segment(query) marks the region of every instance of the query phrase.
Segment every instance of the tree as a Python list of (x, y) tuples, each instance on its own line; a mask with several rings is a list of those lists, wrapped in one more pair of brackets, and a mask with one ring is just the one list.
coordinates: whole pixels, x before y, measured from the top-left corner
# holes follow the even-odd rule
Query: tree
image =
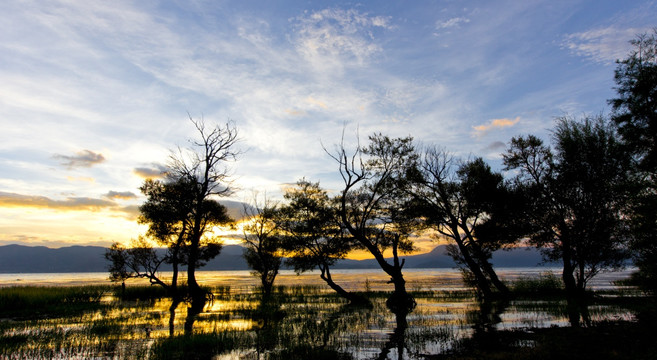
[(262, 205), (258, 203), (257, 199), (254, 199), (253, 204), (244, 206), (244, 212), (248, 222), (244, 227), (244, 246), (245, 244), (244, 256), (247, 262), (256, 275), (260, 278), (263, 292), (263, 299), (268, 299), (271, 293), (275, 279), (278, 274), (282, 261), (281, 254), (281, 236), (278, 229), (276, 219), (278, 216), (277, 204), (272, 202), (265, 197)]
[[(339, 171), (345, 184), (339, 195), (338, 213), (345, 228), (352, 237), (375, 258), (381, 269), (391, 277), (390, 283), (394, 284), (394, 291), (387, 301), (388, 306), (394, 313), (407, 313), (415, 307), (416, 303), (412, 296), (406, 291), (405, 282), (402, 271), (405, 260), (399, 257), (399, 252), (409, 252), (413, 250), (413, 243), (409, 236), (417, 230), (417, 222), (407, 214), (409, 198), (403, 189), (406, 184), (406, 167), (415, 162), (417, 158), (411, 137), (401, 138), (390, 138), (381, 134), (375, 134), (369, 137), (369, 145), (365, 148), (358, 146), (354, 153), (349, 156), (343, 142), (339, 145), (335, 154), (328, 154), (339, 164)], [(392, 254), (392, 263), (388, 262), (383, 255), (386, 250), (390, 250)]]
[(486, 221), (494, 207), (504, 200), (503, 177), (498, 173), (493, 173), (490, 167), (480, 158), (463, 163), (456, 168), (454, 158), (444, 151), (435, 147), (428, 147), (411, 175), (413, 186), (409, 188), (413, 197), (416, 215), (423, 219), (425, 226), (453, 242), (448, 248), (449, 253), (465, 272), (467, 278), (471, 278), (483, 299), (488, 300), (493, 297), (493, 286), (503, 295), (508, 294), (508, 289), (499, 279), (489, 261), (493, 252), (501, 247), (501, 242), (489, 237), (479, 237), (476, 228)]
[(651, 290), (657, 290), (657, 241), (655, 237), (657, 230), (657, 27), (652, 32), (640, 35), (630, 42), (634, 48), (626, 59), (618, 61), (615, 73), (616, 90), (618, 97), (609, 101), (613, 108), (612, 118), (618, 127), (618, 131), (624, 143), (631, 151), (638, 165), (635, 174), (636, 185), (631, 208), (632, 229), (635, 236), (633, 247), (642, 285)]
[(642, 169), (650, 172), (654, 175), (657, 168), (657, 28), (650, 34), (642, 34), (630, 42), (634, 48), (627, 58), (619, 61), (615, 74), (616, 89), (618, 97), (608, 101), (613, 107), (613, 121), (617, 124), (619, 133), (625, 143), (638, 159)]
[(196, 277), (196, 270), (208, 260), (218, 255), (221, 248), (217, 245), (218, 239), (208, 235), (213, 226), (224, 224), (230, 221), (224, 208), (214, 198), (230, 195), (232, 191), (230, 180), (230, 170), (227, 163), (236, 160), (240, 152), (234, 149), (238, 139), (238, 131), (232, 123), (208, 128), (203, 121), (193, 120), (190, 115), (190, 120), (198, 132), (200, 140), (190, 140), (190, 147), (186, 149), (179, 148), (170, 158), (168, 176), (173, 179), (177, 179), (191, 183), (193, 192), (190, 197), (191, 207), (189, 214), (188, 244), (186, 248), (188, 289), (190, 300), (185, 328), (185, 333), (190, 335), (196, 317), (203, 309), (208, 298), (212, 295), (199, 286)]
[[(139, 223), (149, 225), (146, 235), (134, 240), (129, 249), (114, 243), (105, 256), (112, 262), (110, 269), (112, 278), (123, 279), (132, 277), (148, 279), (151, 284), (163, 286), (171, 300), (169, 326), (170, 336), (174, 335), (175, 310), (189, 295), (180, 287), (178, 281), (180, 267), (188, 264), (188, 256), (191, 244), (190, 231), (193, 225), (193, 212), (196, 184), (185, 178), (174, 178), (169, 175), (165, 181), (147, 179), (139, 190), (148, 198), (140, 207)], [(207, 218), (216, 223), (225, 223), (229, 221), (225, 207), (213, 200), (206, 200), (205, 209)], [(204, 262), (216, 256), (221, 251), (221, 243), (214, 241), (201, 243), (198, 250), (199, 256), (197, 267), (203, 266)], [(172, 275), (170, 280), (166, 280), (158, 274), (164, 263), (171, 265)], [(153, 243), (166, 249), (165, 253), (159, 252), (153, 248)]]
[(526, 202), (515, 215), (527, 222), (526, 230), (531, 242), (542, 248), (547, 260), (560, 260), (563, 264), (562, 276), (571, 308), (571, 323), (579, 325), (579, 310), (585, 310), (583, 304), (587, 282), (601, 271), (621, 267), (626, 256), (627, 228), (624, 216), (627, 204), (629, 159), (625, 150), (618, 141), (614, 130), (603, 117), (578, 120), (560, 118), (554, 133), (555, 153), (535, 136), (512, 138), (510, 149), (503, 155), (507, 169), (519, 170), (515, 183), (525, 188)]
[(288, 189), (283, 196), (288, 203), (279, 208), (278, 227), (283, 231), (283, 248), (290, 254), (288, 262), (299, 273), (310, 270), (319, 269), (321, 279), (340, 295), (354, 304), (367, 304), (368, 300), (345, 290), (333, 280), (330, 269), (337, 260), (344, 258), (355, 245), (351, 237), (346, 234), (340, 220), (336, 206), (336, 201), (328, 196), (327, 192), (316, 183), (302, 179), (297, 182), (295, 187)]

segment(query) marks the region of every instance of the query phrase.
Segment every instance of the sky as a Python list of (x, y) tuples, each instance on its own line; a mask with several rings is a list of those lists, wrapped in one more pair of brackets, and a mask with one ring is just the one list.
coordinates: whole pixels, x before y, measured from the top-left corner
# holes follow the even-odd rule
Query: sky
[(250, 200), (255, 192), (277, 200), (285, 187), (304, 177), (333, 192), (341, 186), (337, 164), (327, 154), (344, 136), (347, 147), (377, 131), (392, 137), (412, 136), (419, 144), (435, 144), (461, 158), (480, 156), (501, 171), (501, 154), (512, 137), (531, 133), (548, 140), (556, 117), (605, 114), (611, 111), (606, 101), (613, 97), (615, 60), (628, 56), (630, 40), (657, 25), (656, 1), (579, 0), (439, 1), (145, 1), (7, 0), (0, 5), (0, 243), (55, 247), (78, 245), (107, 246), (115, 241), (126, 242), (146, 231), (136, 220), (139, 205), (145, 200), (138, 190), (145, 178), (159, 173), (173, 150), (198, 136), (188, 117), (219, 125), (231, 122), (239, 130), (241, 158), (229, 165), (236, 188), (231, 204)]

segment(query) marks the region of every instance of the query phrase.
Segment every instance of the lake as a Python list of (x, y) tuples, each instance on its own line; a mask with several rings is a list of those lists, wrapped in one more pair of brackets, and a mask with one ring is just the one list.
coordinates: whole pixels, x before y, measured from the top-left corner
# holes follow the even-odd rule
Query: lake
[[(209, 348), (200, 348), (193, 344), (186, 351), (195, 351), (216, 360), (283, 358), (288, 350), (303, 353), (309, 349), (329, 351), (343, 359), (424, 359), (427, 354), (445, 354), (451, 350), (488, 337), (500, 330), (523, 329), (568, 325), (564, 301), (559, 299), (524, 300), (520, 299), (485, 306), (477, 302), (463, 282), (460, 271), (452, 269), (409, 269), (404, 272), (408, 290), (415, 294), (418, 306), (401, 320), (385, 307), (386, 292), (393, 291), (383, 271), (367, 270), (334, 270), (333, 279), (348, 290), (369, 293), (374, 306), (369, 309), (356, 309), (349, 307), (326, 286), (316, 272), (297, 275), (292, 271), (282, 271), (276, 280), (276, 301), (274, 306), (261, 303), (257, 290), (258, 280), (247, 271), (199, 271), (197, 277), (202, 284), (213, 290), (215, 297), (195, 323), (195, 331)], [(0, 351), (0, 358), (112, 358), (170, 358), (169, 344), (180, 340), (168, 340), (167, 324), (169, 300), (117, 302), (116, 297), (109, 296), (101, 309), (71, 316), (22, 321), (2, 318), (2, 339), (13, 346)], [(51, 274), (0, 274), (0, 287), (32, 285), (63, 286), (110, 284), (107, 273), (55, 273)], [(595, 303), (590, 308), (591, 320), (598, 322), (613, 320), (634, 320), (634, 315), (626, 309), (609, 303)], [(558, 276), (560, 268), (501, 268), (496, 270), (502, 279), (510, 282), (519, 278), (537, 277), (552, 272)], [(627, 278), (634, 269), (601, 274), (590, 283), (590, 289), (604, 291), (616, 288), (614, 281)], [(183, 304), (176, 312), (176, 334), (181, 335), (186, 310)], [(144, 285), (149, 283), (142, 279), (130, 279), (128, 286)]]
[[(51, 286), (68, 286), (109, 284), (108, 273), (18, 273), (0, 274), (0, 287), (28, 285)], [(425, 269), (408, 269), (404, 270), (408, 290), (430, 290), (434, 291), (463, 289), (465, 285), (462, 280), (460, 271), (455, 269), (439, 268), (429, 268)], [(372, 291), (392, 291), (392, 285), (386, 283), (389, 278), (383, 271), (374, 269), (358, 269), (346, 270), (332, 270), (333, 277), (335, 281), (346, 289), (352, 291), (362, 291), (368, 286)], [(202, 285), (213, 286), (229, 286), (234, 289), (245, 288), (250, 288), (258, 284), (258, 279), (251, 275), (250, 271), (197, 271), (197, 279)], [(527, 268), (502, 268), (496, 269), (501, 279), (509, 281), (522, 277), (533, 277), (550, 272), (560, 277), (561, 268), (555, 267), (529, 267)], [(282, 270), (276, 280), (276, 285), (288, 286), (293, 285), (324, 285), (317, 272), (309, 272), (299, 275), (291, 270)], [(590, 281), (589, 288), (596, 290), (612, 289), (614, 281), (626, 278), (637, 269), (629, 268), (621, 271), (602, 273)], [(148, 284), (145, 279), (129, 279), (126, 284), (131, 285), (136, 284), (141, 285)]]

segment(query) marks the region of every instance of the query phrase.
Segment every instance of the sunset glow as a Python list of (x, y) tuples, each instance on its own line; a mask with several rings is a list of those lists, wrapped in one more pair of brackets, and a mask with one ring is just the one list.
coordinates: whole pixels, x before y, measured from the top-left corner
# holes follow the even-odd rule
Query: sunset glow
[[(107, 246), (116, 241), (125, 243), (145, 233), (145, 226), (137, 224), (138, 208), (145, 200), (139, 189), (145, 178), (160, 177), (172, 149), (185, 146), (196, 134), (188, 116), (214, 123), (234, 122), (239, 132), (242, 157), (229, 165), (236, 192), (223, 200), (235, 214), (252, 191), (264, 192), (282, 202), (282, 191), (302, 177), (319, 182), (334, 195), (343, 185), (335, 162), (325, 153), (343, 138), (348, 147), (375, 131), (395, 137), (412, 135), (420, 143), (435, 143), (462, 157), (480, 156), (501, 170), (500, 154), (512, 136), (530, 132), (547, 138), (556, 115), (604, 112), (613, 91), (614, 61), (627, 55), (630, 39), (654, 26), (657, 6), (651, 1), (518, 2), (368, 2), (357, 5), (351, 2), (307, 3), (282, 1), (262, 2), (205, 3), (197, 7), (165, 2), (6, 1), (0, 7), (0, 124), (0, 245), (15, 244), (55, 247), (78, 245)], [(226, 244), (241, 244), (242, 229), (239, 222), (234, 229), (216, 229)], [(417, 241), (418, 252), (427, 252), (439, 244), (424, 236)], [(359, 259), (372, 256), (355, 251), (349, 258)]]

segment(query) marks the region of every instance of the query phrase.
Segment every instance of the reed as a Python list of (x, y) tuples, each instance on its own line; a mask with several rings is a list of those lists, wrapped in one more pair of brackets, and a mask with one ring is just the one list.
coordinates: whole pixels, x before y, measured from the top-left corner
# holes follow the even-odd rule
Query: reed
[(103, 296), (109, 292), (110, 288), (107, 286), (84, 286), (62, 287), (22, 286), (12, 287), (0, 288), (0, 317), (37, 318), (45, 316), (66, 316), (97, 308), (102, 307), (101, 300)]

